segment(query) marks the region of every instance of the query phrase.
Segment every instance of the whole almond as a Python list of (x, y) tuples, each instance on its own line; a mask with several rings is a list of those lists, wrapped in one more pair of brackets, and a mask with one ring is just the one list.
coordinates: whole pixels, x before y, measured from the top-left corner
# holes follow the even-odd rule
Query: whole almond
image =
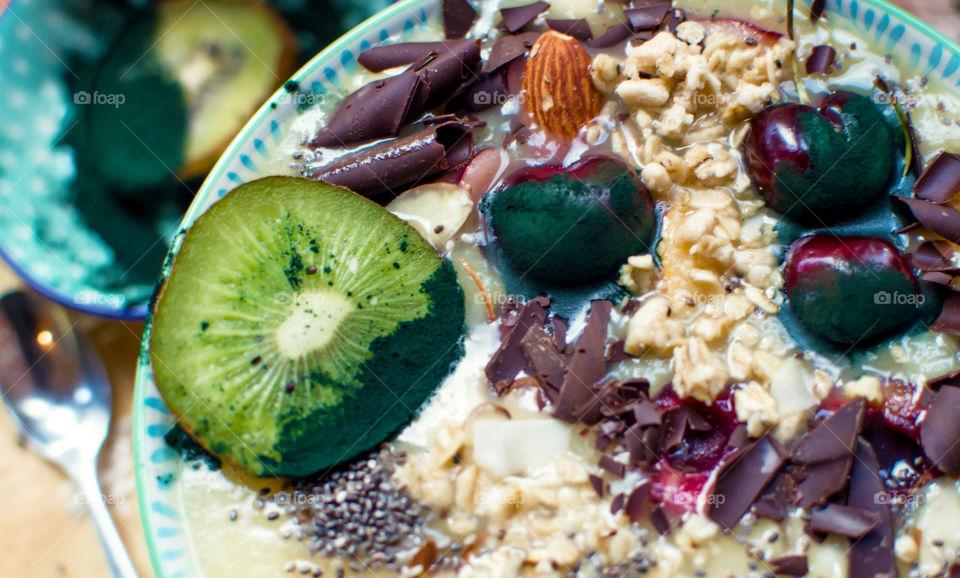
[(550, 133), (573, 138), (583, 125), (597, 116), (602, 104), (602, 95), (592, 82), (590, 72), (591, 58), (576, 38), (554, 31), (548, 31), (540, 36), (524, 66), (522, 85), (527, 109), (541, 126)]

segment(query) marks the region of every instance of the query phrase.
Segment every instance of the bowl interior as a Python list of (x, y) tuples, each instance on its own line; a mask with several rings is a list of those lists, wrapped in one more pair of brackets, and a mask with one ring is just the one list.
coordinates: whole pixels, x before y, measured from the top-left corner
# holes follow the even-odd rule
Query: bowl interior
[[(210, 174), (183, 220), (183, 228), (187, 227), (210, 206), (236, 186), (260, 176), (264, 168), (277, 162), (274, 153), (276, 147), (285, 137), (285, 124), (300, 108), (344, 93), (344, 80), (357, 69), (356, 56), (360, 51), (385, 40), (403, 40), (439, 23), (440, 0), (405, 0), (372, 17), (320, 53), (292, 77), (299, 89), (297, 99), (284, 90), (278, 91), (247, 125), (230, 146)], [(190, 530), (184, 519), (181, 498), (176, 480), (181, 464), (179, 454), (167, 446), (163, 437), (175, 422), (154, 385), (149, 362), (150, 323), (148, 318), (138, 371), (134, 430), (137, 479), (141, 512), (154, 567), (159, 577), (203, 575), (191, 548)], [(848, 27), (872, 44), (870, 49), (891, 54), (902, 71), (927, 74), (931, 81), (953, 90), (960, 85), (960, 48), (919, 20), (882, 0), (827, 0), (834, 26)], [(718, 8), (722, 14), (747, 16), (757, 4), (781, 10), (783, 2), (740, 0), (686, 0), (676, 3), (700, 14), (709, 14)], [(180, 245), (175, 239), (171, 252), (175, 253)]]

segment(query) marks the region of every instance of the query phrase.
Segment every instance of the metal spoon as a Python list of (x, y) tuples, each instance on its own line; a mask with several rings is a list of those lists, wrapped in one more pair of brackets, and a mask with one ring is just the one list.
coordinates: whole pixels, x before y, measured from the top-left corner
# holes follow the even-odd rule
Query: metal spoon
[(109, 429), (112, 392), (105, 370), (97, 352), (85, 337), (75, 332), (64, 309), (38, 297), (21, 291), (13, 291), (0, 298), (0, 388), (4, 401), (18, 422), (22, 440), (28, 448), (57, 465), (72, 478), (88, 508), (105, 550), (113, 577), (136, 578), (136, 572), (105, 503), (99, 485), (97, 467), (98, 456)]

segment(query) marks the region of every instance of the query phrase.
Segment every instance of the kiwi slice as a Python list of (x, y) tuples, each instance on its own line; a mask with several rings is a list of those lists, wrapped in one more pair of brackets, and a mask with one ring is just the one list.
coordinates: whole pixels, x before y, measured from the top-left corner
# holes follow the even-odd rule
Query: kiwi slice
[(440, 258), (414, 228), (367, 199), (340, 187), (293, 177), (269, 177), (240, 186), (211, 207), (187, 232), (154, 306), (150, 353), (156, 385), (185, 430), (212, 452), (240, 463), (255, 475), (306, 475), (350, 458), (379, 444), (411, 419), (461, 356), (465, 309), (464, 297), (451, 262)]
[(79, 99), (81, 119), (86, 115), (90, 157), (107, 183), (133, 191), (157, 185), (172, 178), (171, 171), (184, 180), (205, 174), (246, 121), (294, 69), (296, 49), (292, 34), (282, 19), (266, 4), (243, 0), (209, 0), (199, 3), (188, 0), (170, 0), (157, 3), (150, 11), (134, 19), (102, 60), (94, 83), (86, 97)]

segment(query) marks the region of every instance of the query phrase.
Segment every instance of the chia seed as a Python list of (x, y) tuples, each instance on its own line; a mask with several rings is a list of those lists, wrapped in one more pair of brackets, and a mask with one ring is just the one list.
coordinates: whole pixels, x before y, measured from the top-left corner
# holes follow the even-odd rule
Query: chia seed
[[(406, 557), (397, 555), (418, 550), (426, 539), (421, 531), (430, 510), (413, 499), (391, 479), (399, 456), (384, 449), (327, 473), (296, 480), (291, 487), (272, 496), (278, 508), (267, 514), (267, 519), (274, 520), (282, 514), (290, 518), (298, 538), (303, 540), (312, 554), (362, 562), (369, 569), (402, 567), (397, 561)], [(345, 569), (339, 568), (336, 576), (342, 576)]]

